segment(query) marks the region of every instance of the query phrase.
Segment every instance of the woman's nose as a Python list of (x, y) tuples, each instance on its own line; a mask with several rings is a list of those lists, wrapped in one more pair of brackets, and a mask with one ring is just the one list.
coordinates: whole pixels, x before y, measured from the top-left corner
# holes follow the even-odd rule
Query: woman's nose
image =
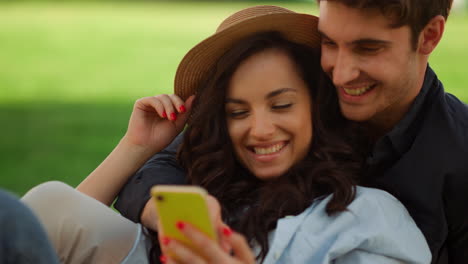
[(258, 112), (251, 115), (251, 123), (250, 134), (257, 139), (262, 140), (269, 139), (273, 134), (275, 130), (275, 125), (272, 119), (269, 114), (261, 112)]

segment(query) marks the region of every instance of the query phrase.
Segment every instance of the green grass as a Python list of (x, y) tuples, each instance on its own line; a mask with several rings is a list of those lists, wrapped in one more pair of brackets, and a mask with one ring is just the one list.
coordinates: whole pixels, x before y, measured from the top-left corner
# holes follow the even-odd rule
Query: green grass
[[(218, 23), (229, 14), (252, 3), (239, 2), (207, 3), (197, 1), (196, 5), (187, 3), (153, 2), (127, 3), (0, 3), (0, 186), (21, 195), (33, 186), (47, 180), (61, 180), (73, 185), (77, 184), (103, 160), (124, 133), (133, 103), (138, 97), (171, 92), (174, 74), (180, 59), (191, 47), (214, 31)], [(468, 102), (468, 75), (463, 64), (468, 60), (468, 53), (465, 49), (468, 45), (468, 37), (465, 32), (468, 27), (468, 16), (464, 14), (454, 14), (449, 21), (444, 39), (431, 59), (431, 63), (449, 91)], [(311, 3), (277, 3), (297, 11), (318, 14)]]
[(466, 48), (468, 45), (468, 36), (467, 32), (468, 26), (468, 12), (463, 13), (454, 11), (447, 21), (445, 32), (443, 38), (436, 49), (430, 57), (430, 64), (442, 81), (446, 90), (447, 91), (454, 94), (465, 102), (468, 102), (468, 71), (466, 65), (468, 58), (468, 52)]
[(3, 124), (9, 124), (2, 127), (0, 141), (0, 187), (22, 194), (33, 186), (48, 180), (61, 180), (73, 185), (77, 184), (99, 164), (118, 142), (125, 131), (128, 118), (132, 108), (130, 104), (64, 103), (32, 103), (25, 105), (16, 105), (0, 106), (0, 118)]
[[(195, 5), (184, 3), (152, 3), (76, 4), (29, 4), (0, 5), (0, 48), (2, 55), (0, 85), (3, 89), (0, 102), (25, 102), (41, 100), (52, 101), (124, 101), (133, 100), (142, 96), (171, 90), (175, 70), (183, 55), (198, 42), (213, 32), (220, 21), (229, 14), (252, 3), (225, 4), (199, 3)], [(313, 8), (313, 4), (294, 4), (294, 8), (310, 12)]]

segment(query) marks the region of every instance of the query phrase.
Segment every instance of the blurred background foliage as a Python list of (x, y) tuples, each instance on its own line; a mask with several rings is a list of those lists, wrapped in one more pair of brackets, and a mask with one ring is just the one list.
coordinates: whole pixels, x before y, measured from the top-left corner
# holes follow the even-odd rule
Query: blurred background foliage
[[(257, 4), (268, 4), (281, 5), (299, 12), (318, 14), (315, 1), (90, 1), (0, 1), (0, 187), (21, 195), (33, 186), (48, 180), (61, 180), (75, 186), (99, 164), (118, 142), (125, 131), (134, 101), (140, 97), (163, 93), (170, 93), (176, 68), (183, 55), (194, 45), (212, 33), (223, 18), (242, 8)], [(468, 34), (468, 13), (465, 8), (457, 8), (449, 19), (443, 40), (431, 57), (431, 64), (449, 92), (468, 103), (468, 72), (464, 64), (468, 61)]]

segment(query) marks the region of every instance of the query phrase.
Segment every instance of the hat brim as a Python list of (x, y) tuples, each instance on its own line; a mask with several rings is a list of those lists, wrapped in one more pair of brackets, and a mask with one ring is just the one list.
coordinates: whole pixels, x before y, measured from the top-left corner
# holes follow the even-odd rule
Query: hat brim
[(312, 15), (296, 13), (281, 13), (277, 14), (267, 14), (239, 22), (224, 30), (209, 37), (191, 49), (184, 57), (179, 65), (175, 76), (174, 93), (185, 100), (191, 95), (196, 94), (197, 89), (202, 82), (205, 81), (210, 70), (224, 53), (225, 53), (234, 45), (241, 40), (256, 33), (271, 31), (276, 31), (281, 33), (287, 40), (316, 49), (320, 49), (320, 35), (317, 28), (318, 22), (318, 18)]

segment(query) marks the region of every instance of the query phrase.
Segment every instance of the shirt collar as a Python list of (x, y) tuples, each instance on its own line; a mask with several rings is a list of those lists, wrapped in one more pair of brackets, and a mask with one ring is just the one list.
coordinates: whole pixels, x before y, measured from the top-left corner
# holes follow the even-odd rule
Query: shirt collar
[(409, 148), (414, 140), (421, 124), (422, 117), (421, 112), (430, 107), (426, 102), (433, 100), (428, 100), (433, 97), (436, 93), (437, 88), (440, 86), (436, 75), (432, 69), (428, 65), (425, 74), (424, 82), (420, 91), (411, 106), (409, 110), (405, 115), (402, 120), (399, 121), (393, 129), (382, 138), (378, 140), (375, 146), (381, 145), (386, 142), (390, 143), (396, 153), (400, 155), (404, 154)]

